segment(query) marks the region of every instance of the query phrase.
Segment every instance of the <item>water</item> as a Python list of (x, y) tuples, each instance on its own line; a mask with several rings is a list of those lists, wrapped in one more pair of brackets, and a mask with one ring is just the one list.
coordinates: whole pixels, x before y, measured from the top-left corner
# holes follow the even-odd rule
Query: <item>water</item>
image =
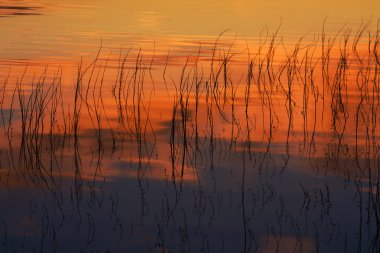
[[(22, 8), (23, 9), (1, 9), (1, 30), (3, 34), (1, 42), (1, 51), (2, 59), (36, 59), (41, 60), (52, 59), (62, 61), (61, 57), (77, 62), (78, 56), (94, 54), (102, 39), (105, 47), (152, 47), (153, 41), (159, 45), (167, 45), (171, 48), (186, 40), (199, 41), (205, 36), (214, 38), (224, 30), (230, 29), (231, 33), (236, 34), (243, 39), (259, 36), (262, 30), (267, 27), (271, 33), (281, 24), (282, 37), (297, 37), (307, 34), (313, 35), (321, 31), (323, 21), (326, 17), (326, 32), (336, 33), (345, 23), (356, 28), (359, 24), (372, 18), (373, 27), (379, 14), (379, 4), (374, 0), (359, 1), (320, 1), (312, 3), (297, 0), (287, 1), (183, 1), (176, 3), (169, 1), (151, 1), (140, 3), (136, 3), (129, 1), (113, 1), (105, 3), (101, 1), (67, 1), (54, 2), (48, 1), (3, 1), (3, 6)], [(157, 46), (157, 51), (162, 49)]]
[(380, 7), (375, 1), (345, 1), (306, 3), (302, 1), (238, 1), (131, 2), (67, 1), (52, 3), (45, 1), (5, 1), (0, 6), (0, 25), (3, 36), (0, 42), (0, 183), (1, 187), (0, 230), (1, 252), (379, 252), (379, 187), (380, 149), (378, 123), (380, 96), (379, 30), (377, 23)]

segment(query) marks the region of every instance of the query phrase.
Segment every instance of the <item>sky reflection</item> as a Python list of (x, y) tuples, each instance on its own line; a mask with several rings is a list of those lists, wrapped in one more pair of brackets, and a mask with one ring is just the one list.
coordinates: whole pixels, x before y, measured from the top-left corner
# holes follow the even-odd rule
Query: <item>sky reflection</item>
[(82, 1), (66, 0), (55, 2), (41, 1), (4, 1), (0, 5), (0, 26), (3, 36), (0, 42), (0, 221), (0, 252), (256, 252), (380, 252), (380, 186), (379, 182), (380, 152), (378, 122), (380, 103), (380, 4), (371, 0), (355, 1), (263, 1), (233, 0), (183, 1)]

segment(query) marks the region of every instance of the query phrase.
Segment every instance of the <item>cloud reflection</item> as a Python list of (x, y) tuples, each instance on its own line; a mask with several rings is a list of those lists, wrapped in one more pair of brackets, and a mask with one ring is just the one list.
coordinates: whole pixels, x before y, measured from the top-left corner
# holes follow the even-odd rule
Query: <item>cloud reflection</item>
[(18, 16), (37, 15), (42, 15), (41, 9), (40, 7), (32, 6), (26, 6), (8, 5), (1, 5), (0, 8), (0, 17)]

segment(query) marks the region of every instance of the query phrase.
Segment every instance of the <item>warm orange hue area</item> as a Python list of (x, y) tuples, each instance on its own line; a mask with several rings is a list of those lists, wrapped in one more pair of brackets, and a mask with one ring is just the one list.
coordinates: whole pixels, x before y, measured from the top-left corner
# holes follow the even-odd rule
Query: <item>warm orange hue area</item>
[(0, 42), (0, 58), (13, 59), (33, 59), (38, 57), (58, 59), (63, 58), (76, 59), (80, 56), (94, 54), (102, 41), (105, 46), (116, 50), (121, 47), (152, 48), (155, 42), (158, 50), (178, 48), (180, 50), (188, 50), (188, 41), (200, 41), (203, 37), (215, 36), (227, 29), (245, 39), (257, 38), (268, 29), (271, 34), (281, 23), (281, 30), (284, 37), (288, 38), (297, 38), (302, 35), (308, 35), (312, 36), (322, 30), (323, 21), (327, 16), (326, 25), (326, 32), (334, 34), (345, 24), (352, 27), (356, 27), (372, 18), (371, 26), (375, 27), (377, 18), (380, 14), (380, 4), (374, 0), (356, 1), (352, 0), (348, 1), (303, 1), (299, 0), (277, 1), (255, 1), (241, 0), (237, 1), (225, 0), (192, 1), (188, 0), (177, 2), (166, 0), (157, 2), (153, 0), (138, 2), (115, 0), (106, 2), (102, 1), (78, 1), (68, 0), (54, 2), (43, 0), (32, 1), (3, 1), (1, 10), (7, 13), (5, 18), (0, 18), (0, 25), (3, 36)]
[[(42, 1), (34, 3), (22, 3), (7, 10), (39, 10), (43, 14), (7, 17), (0, 20), (5, 36), (0, 42), (0, 88), (5, 95), (1, 107), (6, 110), (20, 108), (19, 98), (26, 102), (34, 89), (43, 83), (42, 91), (54, 86), (60, 95), (47, 102), (43, 117), (44, 124), (38, 129), (40, 134), (72, 135), (76, 123), (81, 147), (88, 148), (84, 155), (98, 153), (97, 138), (103, 138), (104, 150), (114, 149), (112, 142), (121, 141), (125, 145), (120, 155), (125, 161), (152, 165), (149, 178), (164, 179), (163, 171), (176, 170), (175, 174), (184, 169), (184, 180), (195, 180), (193, 167), (187, 165), (181, 168), (181, 138), (185, 132), (192, 144), (197, 133), (199, 139), (216, 139), (231, 150), (242, 151), (244, 142), (253, 143), (250, 147), (252, 152), (263, 152), (269, 148), (275, 154), (301, 154), (305, 156), (323, 157), (330, 147), (331, 142), (336, 142), (339, 131), (344, 131), (344, 144), (351, 149), (356, 146), (367, 147), (365, 123), (370, 121), (364, 115), (372, 108), (366, 103), (360, 109), (360, 125), (356, 127), (355, 118), (360, 98), (357, 82), (360, 73), (364, 73), (368, 49), (373, 50), (373, 42), (376, 31), (377, 20), (367, 23), (368, 15), (379, 16), (378, 3), (352, 1), (328, 3), (324, 1), (309, 3), (296, 0), (283, 3), (268, 1), (259, 3), (244, 1), (189, 1), (178, 3), (166, 1), (155, 1), (128, 3), (124, 1), (75, 3), (70, 1), (52, 4)], [(333, 128), (335, 117), (332, 112), (332, 90), (346, 37), (349, 42), (348, 48), (351, 59), (343, 90), (343, 98), (348, 119), (344, 126), (340, 120)], [(329, 55), (330, 66), (328, 70), (329, 82), (322, 75), (322, 28), (326, 14), (330, 14), (325, 23), (325, 45), (336, 39)], [(138, 176), (137, 170), (115, 170), (108, 164), (109, 169), (101, 173), (104, 177)], [(16, 113), (12, 119), (12, 133), (18, 147), (21, 124), (21, 115)], [(286, 64), (296, 49), (300, 52), (294, 59), (298, 68), (289, 82), (287, 73), (294, 70)], [(248, 67), (251, 61), (254, 62), (248, 105), (246, 104)], [(94, 173), (94, 165), (83, 164), (82, 178), (91, 178)], [(307, 67), (314, 66), (311, 89), (310, 76), (302, 76), (304, 65), (307, 60), (311, 61)], [(174, 133), (176, 154), (174, 166), (169, 160), (171, 154), (170, 135)], [(141, 136), (154, 147), (145, 147), (143, 154), (138, 154), (138, 141)], [(264, 68), (269, 65), (275, 75), (274, 79), (268, 77), (268, 72), (258, 72), (259, 64)], [(72, 176), (72, 161), (63, 168), (62, 175)], [(10, 116), (5, 113), (2, 127), (8, 132)], [(271, 48), (271, 42), (279, 23), (283, 22)], [(363, 30), (363, 34), (354, 50), (355, 37)], [(359, 66), (356, 54), (363, 58), (365, 64)], [(266, 59), (268, 50), (273, 50), (273, 58)], [(197, 98), (195, 82), (201, 85)], [(75, 111), (79, 113), (78, 122), (73, 117)], [(372, 90), (373, 84), (369, 82), (368, 91)], [(290, 83), (292, 95), (287, 95)], [(204, 140), (202, 148), (210, 144)], [(222, 65), (227, 56), (228, 65)], [(55, 105), (58, 111), (50, 110)], [(344, 115), (338, 113), (341, 121)], [(7, 148), (6, 141), (1, 147)]]
[[(94, 58), (85, 57), (81, 62), (57, 62), (43, 61), (42, 59), (19, 63), (20, 66), (15, 66), (15, 62), (6, 62), (14, 66), (1, 68), (1, 79), (6, 79), (9, 71), (9, 77), (4, 105), (10, 104), (15, 83), (20, 82), (27, 97), (28, 90), (33, 88), (38, 81), (45, 78), (47, 88), (52, 80), (61, 85), (65, 113), (70, 114), (74, 106), (74, 94), (77, 81), (78, 70), (85, 71), (82, 75), (81, 85), (82, 99), (88, 101), (83, 103), (80, 129), (91, 129), (95, 127), (92, 120), (97, 114), (93, 111), (101, 96), (103, 105), (98, 107), (100, 117), (103, 127), (109, 127), (118, 128), (118, 107), (122, 104), (124, 116), (131, 121), (140, 105), (142, 125), (145, 125), (148, 117), (150, 126), (147, 131), (151, 129), (158, 130), (162, 127), (162, 122), (171, 122), (173, 115), (173, 106), (177, 103), (176, 121), (181, 119), (180, 109), (178, 105), (181, 76), (182, 70), (191, 79), (194, 72), (194, 63), (198, 62), (199, 73), (201, 73), (202, 87), (210, 76), (212, 52), (215, 43), (210, 40), (208, 44), (197, 48), (201, 51), (182, 55), (176, 52), (150, 54), (144, 50), (123, 50), (120, 55), (114, 53), (109, 55), (102, 53), (94, 66), (90, 64)], [(259, 46), (239, 41), (228, 39), (222, 39), (216, 44), (223, 49), (217, 49), (213, 66), (215, 73), (221, 65), (219, 58), (226, 54), (232, 55), (228, 71), (230, 86), (223, 94), (222, 76), (219, 81), (221, 96), (226, 95), (228, 99), (219, 105), (227, 117), (227, 121), (221, 118), (215, 104), (213, 108), (216, 135), (227, 139), (231, 138), (231, 128), (236, 128), (245, 133), (245, 94), (247, 85), (246, 78), (249, 52), (251, 58), (258, 57)], [(325, 88), (326, 96), (323, 106), (321, 96), (323, 88), (320, 65), (320, 47), (313, 48), (313, 63), (318, 65), (314, 73), (313, 80), (320, 94), (316, 97), (308, 88), (308, 120), (304, 122), (302, 105), (305, 100), (302, 80), (295, 78), (292, 85), (293, 93), (292, 97), (294, 113), (291, 132), (302, 133), (305, 124), (309, 132), (317, 121), (315, 132), (321, 132), (330, 131), (331, 124), (330, 99), (327, 84)], [(260, 88), (257, 83), (252, 83), (248, 109), (250, 120), (250, 127), (261, 136), (254, 141), (266, 141), (268, 133), (268, 106), (259, 93), (265, 85), (269, 87), (270, 83), (263, 83)], [(285, 93), (287, 88), (285, 73), (280, 84), (277, 79), (272, 100), (275, 111), (273, 115), (275, 141), (284, 142), (284, 134), (287, 130), (289, 120), (288, 103)], [(351, 71), (347, 81), (347, 90), (349, 114), (354, 115), (359, 100), (355, 72)], [(199, 127), (201, 134), (207, 132), (207, 104), (206, 100), (207, 92), (203, 87), (199, 94), (199, 110), (198, 121), (202, 123)], [(272, 63), (276, 72), (280, 72), (279, 65), (286, 61), (285, 55), (293, 50), (293, 45), (281, 49), (279, 44)], [(144, 68), (143, 76), (136, 84), (133, 77), (137, 56), (140, 51), (142, 59), (139, 68)], [(190, 121), (194, 121), (195, 101), (195, 86), (190, 84), (189, 109), (191, 117)], [(119, 90), (119, 68), (124, 60), (125, 55), (125, 70), (122, 90)], [(330, 61), (335, 66), (340, 56), (339, 48), (334, 48)], [(365, 55), (367, 48), (364, 38), (363, 43), (358, 45), (358, 51), (361, 55)], [(133, 97), (136, 85), (142, 88), (141, 98)], [(332, 81), (335, 73), (333, 68), (330, 72)], [(234, 102), (231, 98), (232, 93), (231, 86), (234, 89)], [(235, 118), (232, 125), (232, 113)], [(266, 46), (261, 49), (265, 53)], [(315, 106), (315, 99), (319, 100)], [(133, 121), (127, 124), (134, 125)], [(24, 73), (24, 79), (20, 78)], [(88, 102), (89, 108), (85, 107)], [(315, 110), (317, 115), (314, 119)], [(347, 130), (352, 133), (352, 129)]]

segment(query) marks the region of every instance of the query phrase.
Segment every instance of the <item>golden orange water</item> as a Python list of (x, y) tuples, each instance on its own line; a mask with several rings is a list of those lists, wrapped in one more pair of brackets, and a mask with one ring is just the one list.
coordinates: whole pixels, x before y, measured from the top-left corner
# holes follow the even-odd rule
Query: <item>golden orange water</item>
[[(7, 203), (0, 210), (2, 250), (22, 250), (25, 243), (35, 249), (72, 251), (81, 248), (91, 251), (139, 252), (146, 248), (148, 252), (215, 252), (233, 250), (267, 252), (305, 252), (314, 251), (339, 252), (348, 247), (376, 252), (379, 205), (379, 169), (380, 41), (379, 34), (380, 2), (372, 0), (354, 1), (249, 0), (113, 1), (7, 1), (0, 3), (0, 202)], [(369, 236), (362, 239), (362, 232)]]

